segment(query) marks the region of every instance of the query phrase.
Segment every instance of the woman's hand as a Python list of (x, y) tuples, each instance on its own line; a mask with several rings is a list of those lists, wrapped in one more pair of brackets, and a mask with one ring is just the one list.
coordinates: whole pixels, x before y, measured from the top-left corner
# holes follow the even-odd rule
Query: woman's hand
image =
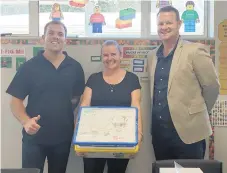
[(76, 151), (77, 156), (81, 157), (85, 157), (87, 155), (85, 153), (77, 152)]

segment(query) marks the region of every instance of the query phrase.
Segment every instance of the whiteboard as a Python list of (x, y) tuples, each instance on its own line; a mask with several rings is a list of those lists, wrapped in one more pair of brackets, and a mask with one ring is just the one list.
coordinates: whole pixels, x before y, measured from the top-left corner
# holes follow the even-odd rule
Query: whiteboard
[(133, 146), (137, 145), (138, 141), (138, 113), (137, 108), (133, 107), (81, 107), (79, 113), (78, 118), (78, 122), (77, 127), (75, 133), (74, 144), (82, 146)]

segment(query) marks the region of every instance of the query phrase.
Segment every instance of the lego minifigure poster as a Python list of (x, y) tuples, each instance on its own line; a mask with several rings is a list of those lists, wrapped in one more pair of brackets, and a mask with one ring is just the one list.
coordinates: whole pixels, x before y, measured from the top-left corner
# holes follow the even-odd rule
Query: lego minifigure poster
[(200, 22), (199, 16), (196, 10), (195, 9), (195, 5), (194, 1), (188, 1), (185, 3), (185, 7), (186, 9), (183, 13), (181, 17), (182, 22), (184, 25), (184, 32), (196, 32), (196, 24)]
[(90, 21), (89, 25), (93, 26), (92, 27), (92, 32), (95, 33), (100, 33), (104, 32), (102, 30), (103, 25), (106, 25), (105, 18), (103, 15), (102, 13), (101, 15), (101, 10), (100, 6), (96, 5), (94, 8), (94, 12), (90, 17)]
[(203, 36), (205, 32), (204, 24), (205, 7), (205, 1), (197, 0), (153, 0), (155, 1), (151, 1), (151, 28), (150, 26), (151, 31), (151, 35), (157, 35), (157, 14), (161, 7), (162, 8), (168, 6), (172, 6), (178, 10), (179, 12), (179, 19), (183, 21), (182, 22), (180, 29), (180, 34), (182, 35)]
[(60, 4), (56, 3), (54, 3), (52, 7), (51, 13), (49, 18), (53, 21), (60, 21), (64, 18), (63, 15), (62, 11), (61, 10)]

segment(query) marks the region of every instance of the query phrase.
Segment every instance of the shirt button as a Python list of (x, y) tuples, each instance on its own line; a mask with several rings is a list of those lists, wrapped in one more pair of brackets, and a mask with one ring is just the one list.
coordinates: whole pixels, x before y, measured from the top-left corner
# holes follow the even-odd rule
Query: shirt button
[(160, 115), (160, 120), (162, 118)]
[(161, 105), (161, 103), (158, 104)]
[(161, 93), (161, 91), (158, 92)]
[(161, 81), (163, 80), (161, 79), (160, 79)]
[(165, 68), (160, 68), (163, 70)]

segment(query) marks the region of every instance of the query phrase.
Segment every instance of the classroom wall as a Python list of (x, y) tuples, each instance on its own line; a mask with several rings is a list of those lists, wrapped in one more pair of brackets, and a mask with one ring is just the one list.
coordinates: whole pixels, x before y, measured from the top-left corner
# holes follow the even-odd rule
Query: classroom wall
[[(1, 91), (2, 97), (2, 106), (2, 147), (1, 145), (2, 153), (2, 168), (16, 168), (21, 167), (21, 126), (13, 116), (9, 107), (10, 96), (5, 93), (5, 91), (16, 72), (18, 62), (21, 57), (26, 57), (27, 60), (34, 56), (40, 47), (42, 48), (42, 43), (37, 40), (22, 40), (24, 39), (10, 40), (3, 40), (2, 50), (10, 53), (4, 57), (12, 57), (12, 64), (1, 69), (2, 75)], [(127, 173), (151, 173), (151, 164), (154, 160), (153, 148), (151, 144), (150, 127), (151, 117), (149, 91), (147, 76), (146, 54), (147, 54), (149, 50), (153, 49), (160, 43), (159, 41), (139, 40), (117, 40), (122, 45), (123, 55), (123, 61), (122, 68), (132, 71), (138, 75), (142, 86), (142, 112), (144, 132), (144, 140), (141, 149), (136, 158), (130, 161), (128, 168)], [(90, 74), (102, 70), (102, 63), (98, 60), (100, 55), (101, 45), (101, 41), (95, 40), (91, 41), (83, 40), (79, 41), (69, 40), (65, 48), (69, 55), (79, 61), (84, 69), (86, 81)], [(83, 173), (82, 168), (82, 159), (76, 156), (72, 147), (67, 170), (67, 173), (71, 173), (76, 171), (80, 173)], [(205, 44), (210, 45), (212, 57), (214, 57), (214, 40), (195, 40)], [(137, 60), (137, 63), (143, 61), (144, 61), (144, 65), (134, 65), (133, 60)], [(209, 159), (209, 147), (207, 147), (206, 159)], [(209, 138), (207, 143), (209, 146)], [(47, 170), (47, 165), (44, 169)], [(140, 70), (143, 69), (143, 71), (139, 72)]]

